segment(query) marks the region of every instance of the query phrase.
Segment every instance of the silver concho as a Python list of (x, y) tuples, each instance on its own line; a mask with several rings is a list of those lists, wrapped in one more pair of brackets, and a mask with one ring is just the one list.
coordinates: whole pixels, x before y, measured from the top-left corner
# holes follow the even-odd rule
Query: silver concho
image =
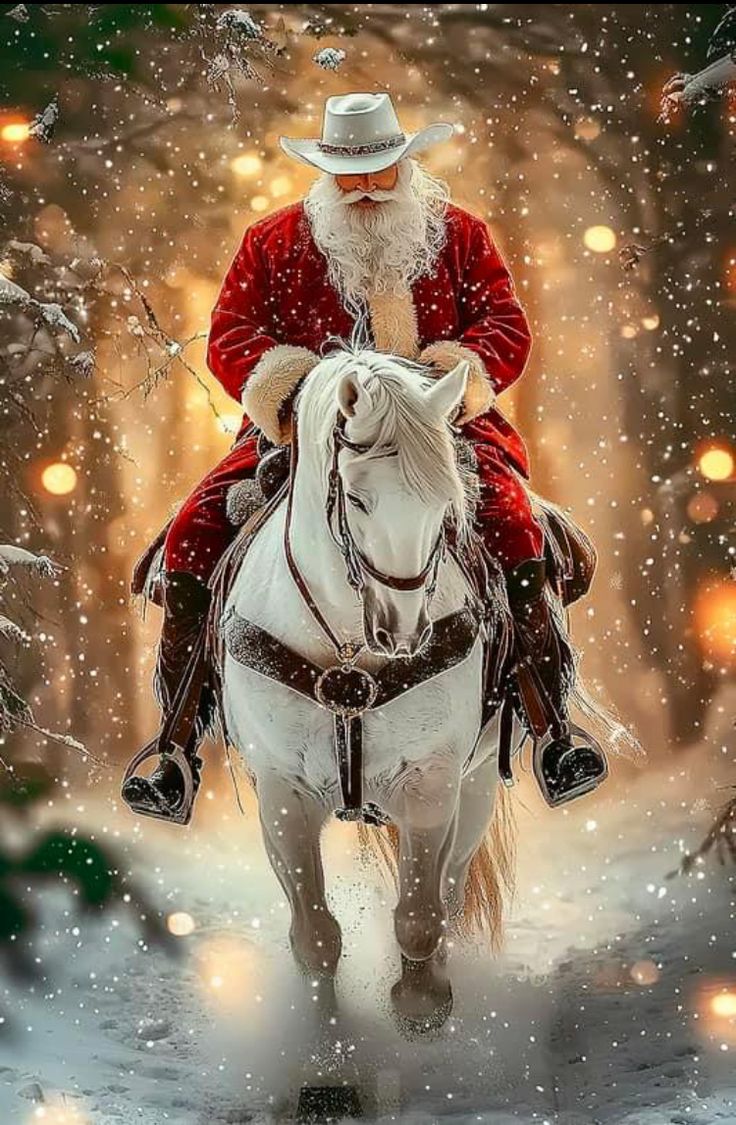
[(321, 673), (315, 684), (314, 693), (319, 704), (332, 712), (347, 718), (356, 717), (370, 708), (376, 700), (379, 688), (377, 683), (369, 672), (348, 664), (332, 666)]

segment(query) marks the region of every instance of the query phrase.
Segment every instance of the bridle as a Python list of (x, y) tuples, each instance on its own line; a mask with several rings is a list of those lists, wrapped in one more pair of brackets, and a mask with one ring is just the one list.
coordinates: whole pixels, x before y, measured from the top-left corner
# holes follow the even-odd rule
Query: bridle
[[(344, 559), (348, 580), (357, 593), (362, 593), (366, 575), (385, 587), (402, 592), (415, 591), (426, 586), (427, 600), (431, 600), (435, 590), (439, 566), (445, 547), (444, 524), (441, 529), (422, 569), (412, 577), (395, 576), (378, 569), (356, 544), (352, 533), (347, 515), (344, 486), (339, 470), (339, 455), (343, 448), (357, 454), (368, 454), (373, 446), (355, 443), (346, 437), (345, 430), (346, 420), (343, 414), (339, 413), (332, 431), (333, 445), (332, 462), (328, 480), (328, 492), (326, 513), (332, 536)], [(390, 457), (397, 456), (396, 451), (388, 451), (385, 456)]]
[[(343, 558), (348, 583), (360, 597), (364, 592), (366, 575), (389, 589), (405, 592), (425, 588), (427, 600), (431, 601), (436, 588), (439, 569), (446, 547), (445, 533), (443, 524), (423, 568), (411, 578), (391, 575), (377, 568), (357, 546), (347, 516), (344, 485), (339, 471), (339, 454), (344, 448), (356, 454), (368, 454), (373, 446), (352, 442), (345, 433), (346, 417), (339, 411), (332, 432), (333, 446), (326, 505), (326, 516), (331, 535)], [(291, 530), (294, 489), (298, 459), (298, 427), (295, 407), (293, 416), (289, 487), (284, 532), (284, 551), (291, 575), (305, 602), (341, 659), (353, 661), (364, 647), (340, 642), (316, 602), (294, 558), (291, 546)], [(397, 456), (396, 452), (390, 451), (386, 456)]]

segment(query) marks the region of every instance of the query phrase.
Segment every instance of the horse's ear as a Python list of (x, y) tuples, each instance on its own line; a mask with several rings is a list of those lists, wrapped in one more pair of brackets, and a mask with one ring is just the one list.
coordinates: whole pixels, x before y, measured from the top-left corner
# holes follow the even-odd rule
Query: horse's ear
[(359, 401), (365, 390), (356, 372), (347, 372), (340, 379), (337, 390), (337, 398), (339, 409), (347, 419), (354, 417), (359, 410)]
[(462, 400), (465, 394), (470, 366), (466, 360), (460, 360), (454, 368), (436, 381), (427, 393), (429, 398), (439, 417), (450, 418)]

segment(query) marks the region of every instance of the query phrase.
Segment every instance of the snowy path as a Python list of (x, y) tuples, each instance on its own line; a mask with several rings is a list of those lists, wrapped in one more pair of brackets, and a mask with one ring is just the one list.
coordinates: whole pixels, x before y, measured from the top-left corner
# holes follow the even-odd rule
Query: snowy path
[[(711, 862), (701, 878), (664, 880), (678, 861), (680, 841), (696, 844), (734, 771), (724, 726), (725, 754), (712, 744), (706, 770), (703, 752), (642, 776), (622, 767), (605, 795), (564, 813), (545, 810), (527, 778), (516, 791), (520, 834), (519, 887), (504, 957), (495, 963), (478, 949), (453, 951), (455, 1015), (432, 1042), (406, 1043), (392, 1024), (386, 1002), (399, 963), (391, 942), (390, 893), (349, 854), (354, 845), (350, 830), (336, 825), (327, 842), (334, 908), (345, 929), (345, 956), (340, 975), (342, 1066), (331, 1073), (357, 1074), (368, 1108), (385, 1121), (532, 1122), (700, 1125), (736, 1118), (736, 1020), (710, 1014), (709, 996), (736, 978), (736, 948), (728, 873)], [(126, 815), (93, 808), (87, 814), (100, 830), (117, 833), (133, 870), (144, 874), (152, 897), (168, 911), (187, 911), (198, 923), (177, 960), (136, 947), (138, 932), (122, 911), (80, 924), (68, 898), (57, 891), (46, 898), (44, 931), (36, 949), (51, 985), (8, 991), (3, 1003), (12, 1027), (0, 1044), (0, 1122), (12, 1125), (43, 1121), (64, 1125), (288, 1121), (313, 1041), (314, 1008), (290, 966), (286, 939), (287, 917), (278, 886), (267, 868), (252, 813), (194, 833), (133, 824)]]

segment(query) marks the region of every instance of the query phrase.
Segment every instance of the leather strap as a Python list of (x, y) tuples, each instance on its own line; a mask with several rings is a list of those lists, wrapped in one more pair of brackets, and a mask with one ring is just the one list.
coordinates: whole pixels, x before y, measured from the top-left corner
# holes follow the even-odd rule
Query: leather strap
[[(372, 675), (379, 689), (370, 709), (386, 705), (415, 687), (459, 664), (468, 657), (479, 634), (479, 621), (468, 606), (434, 621), (432, 636), (421, 654), (410, 659), (389, 661), (381, 670)], [(318, 702), (314, 690), (317, 681), (326, 669), (298, 654), (267, 631), (244, 618), (233, 610), (223, 624), (223, 636), (226, 649), (232, 658), (243, 665), (288, 687), (314, 702)]]
[[(363, 802), (363, 716), (368, 710), (385, 705), (419, 685), (460, 663), (469, 656), (480, 631), (480, 620), (468, 605), (461, 609), (445, 616), (434, 623), (432, 637), (421, 654), (409, 660), (392, 660), (370, 678), (377, 688), (371, 701), (357, 714), (345, 714), (355, 703), (354, 699), (333, 700), (334, 739), (342, 803), (334, 814), (341, 820), (359, 820), (376, 825), (388, 823), (388, 819), (377, 805)], [(234, 609), (223, 624), (223, 640), (230, 656), (243, 665), (296, 691), (310, 701), (326, 706), (317, 695), (320, 680), (327, 671), (294, 651), (267, 631), (242, 617)]]
[(513, 773), (511, 763), (512, 740), (513, 734), (513, 716), (514, 712), (512, 695), (507, 692), (502, 705), (500, 717), (498, 763), (499, 774), (504, 785), (510, 788), (513, 784)]

